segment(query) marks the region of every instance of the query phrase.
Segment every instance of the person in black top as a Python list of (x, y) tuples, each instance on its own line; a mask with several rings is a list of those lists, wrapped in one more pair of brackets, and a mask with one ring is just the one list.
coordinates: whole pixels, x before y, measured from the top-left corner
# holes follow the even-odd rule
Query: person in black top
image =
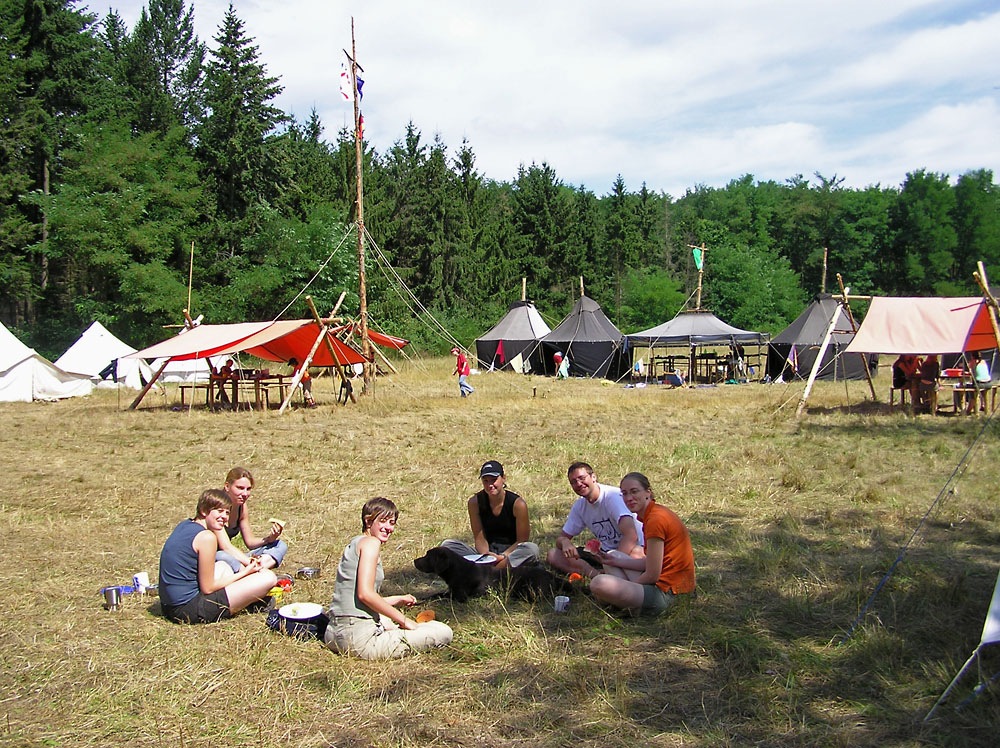
[(474, 540), (474, 547), (462, 541), (451, 539), (442, 542), (441, 546), (464, 556), (479, 556), (483, 563), (490, 562), (498, 568), (515, 567), (527, 562), (537, 562), (540, 555), (539, 547), (528, 539), (530, 535), (530, 524), (526, 502), (517, 494), (507, 489), (503, 466), (497, 460), (489, 460), (481, 466), (480, 475), (483, 489), (468, 499), (468, 509), (470, 524)]

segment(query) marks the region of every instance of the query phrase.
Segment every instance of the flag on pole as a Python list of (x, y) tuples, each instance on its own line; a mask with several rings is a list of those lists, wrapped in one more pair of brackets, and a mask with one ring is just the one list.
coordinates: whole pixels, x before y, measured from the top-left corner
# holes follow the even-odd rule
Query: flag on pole
[(697, 270), (701, 271), (703, 267), (703, 251), (699, 248), (693, 248), (693, 254), (695, 265)]
[(357, 91), (359, 103), (363, 98), (363, 90), (364, 80), (356, 72)]
[(340, 90), (342, 102), (349, 103), (354, 102), (354, 88), (351, 83), (351, 73), (346, 64), (342, 64), (342, 68), (340, 76)]

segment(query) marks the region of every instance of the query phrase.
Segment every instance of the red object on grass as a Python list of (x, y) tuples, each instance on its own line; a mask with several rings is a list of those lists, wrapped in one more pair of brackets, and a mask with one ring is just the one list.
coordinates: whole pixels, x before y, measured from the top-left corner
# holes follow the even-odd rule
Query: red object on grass
[(599, 540), (595, 539), (589, 539), (585, 544), (585, 548), (592, 553), (598, 553), (601, 549), (601, 544)]

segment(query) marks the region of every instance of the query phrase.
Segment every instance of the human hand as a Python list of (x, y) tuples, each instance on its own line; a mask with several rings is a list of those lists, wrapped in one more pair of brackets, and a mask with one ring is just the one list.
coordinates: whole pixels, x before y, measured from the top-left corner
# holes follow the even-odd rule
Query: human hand
[(561, 549), (565, 558), (570, 559), (575, 559), (579, 557), (577, 549), (572, 543), (571, 541), (564, 541), (562, 545)]
[(419, 624), (415, 622), (408, 618), (404, 617), (402, 621), (398, 627), (404, 630), (413, 630), (417, 629)]
[(399, 596), (398, 600), (397, 605), (402, 605), (408, 608), (414, 606), (417, 601), (415, 597), (409, 594)]

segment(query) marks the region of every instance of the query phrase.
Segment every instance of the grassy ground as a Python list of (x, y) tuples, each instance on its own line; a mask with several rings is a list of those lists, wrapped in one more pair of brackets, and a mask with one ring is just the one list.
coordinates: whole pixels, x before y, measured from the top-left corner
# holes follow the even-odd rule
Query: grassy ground
[[(803, 420), (793, 418), (802, 386), (756, 385), (681, 390), (629, 389), (603, 382), (547, 380), (495, 374), (472, 378), (477, 394), (461, 401), (448, 359), (408, 367), (355, 406), (336, 407), (330, 380), (314, 383), (321, 408), (284, 414), (177, 412), (161, 397), (131, 413), (113, 392), (64, 403), (0, 405), (0, 561), (0, 746), (604, 746), (850, 746), (995, 745), (1000, 709), (992, 696), (956, 713), (949, 703), (929, 726), (920, 721), (979, 640), (1000, 557), (1000, 518), (995, 494), (1000, 474), (996, 429), (982, 418), (907, 416), (864, 402), (865, 384), (817, 384)], [(290, 600), (328, 601), (340, 552), (359, 526), (359, 506), (372, 495), (388, 495), (403, 509), (396, 535), (383, 552), (387, 590), (430, 594), (441, 586), (412, 568), (412, 559), (445, 537), (468, 535), (464, 501), (478, 487), (478, 464), (494, 456), (506, 465), (510, 486), (528, 500), (536, 541), (549, 548), (572, 501), (564, 470), (572, 460), (587, 459), (609, 484), (631, 469), (649, 474), (659, 498), (680, 513), (692, 533), (699, 576), (698, 599), (665, 621), (612, 618), (580, 594), (567, 613), (493, 597), (459, 605), (436, 601), (436, 613), (457, 632), (451, 648), (392, 663), (370, 663), (331, 654), (318, 643), (282, 638), (266, 629), (260, 613), (201, 628), (172, 625), (153, 614), (153, 600), (128, 597), (119, 613), (103, 611), (97, 589), (145, 569), (154, 577), (161, 543), (206, 487), (220, 486), (228, 467), (242, 463), (259, 478), (251, 506), (257, 528), (269, 515), (288, 519), (289, 569), (321, 563), (322, 578), (297, 582)], [(944, 487), (950, 487), (852, 639), (839, 643), (876, 585)], [(987, 675), (1000, 669), (993, 655), (983, 665)], [(972, 447), (968, 467), (948, 481)], [(967, 696), (973, 674), (952, 704)]]

